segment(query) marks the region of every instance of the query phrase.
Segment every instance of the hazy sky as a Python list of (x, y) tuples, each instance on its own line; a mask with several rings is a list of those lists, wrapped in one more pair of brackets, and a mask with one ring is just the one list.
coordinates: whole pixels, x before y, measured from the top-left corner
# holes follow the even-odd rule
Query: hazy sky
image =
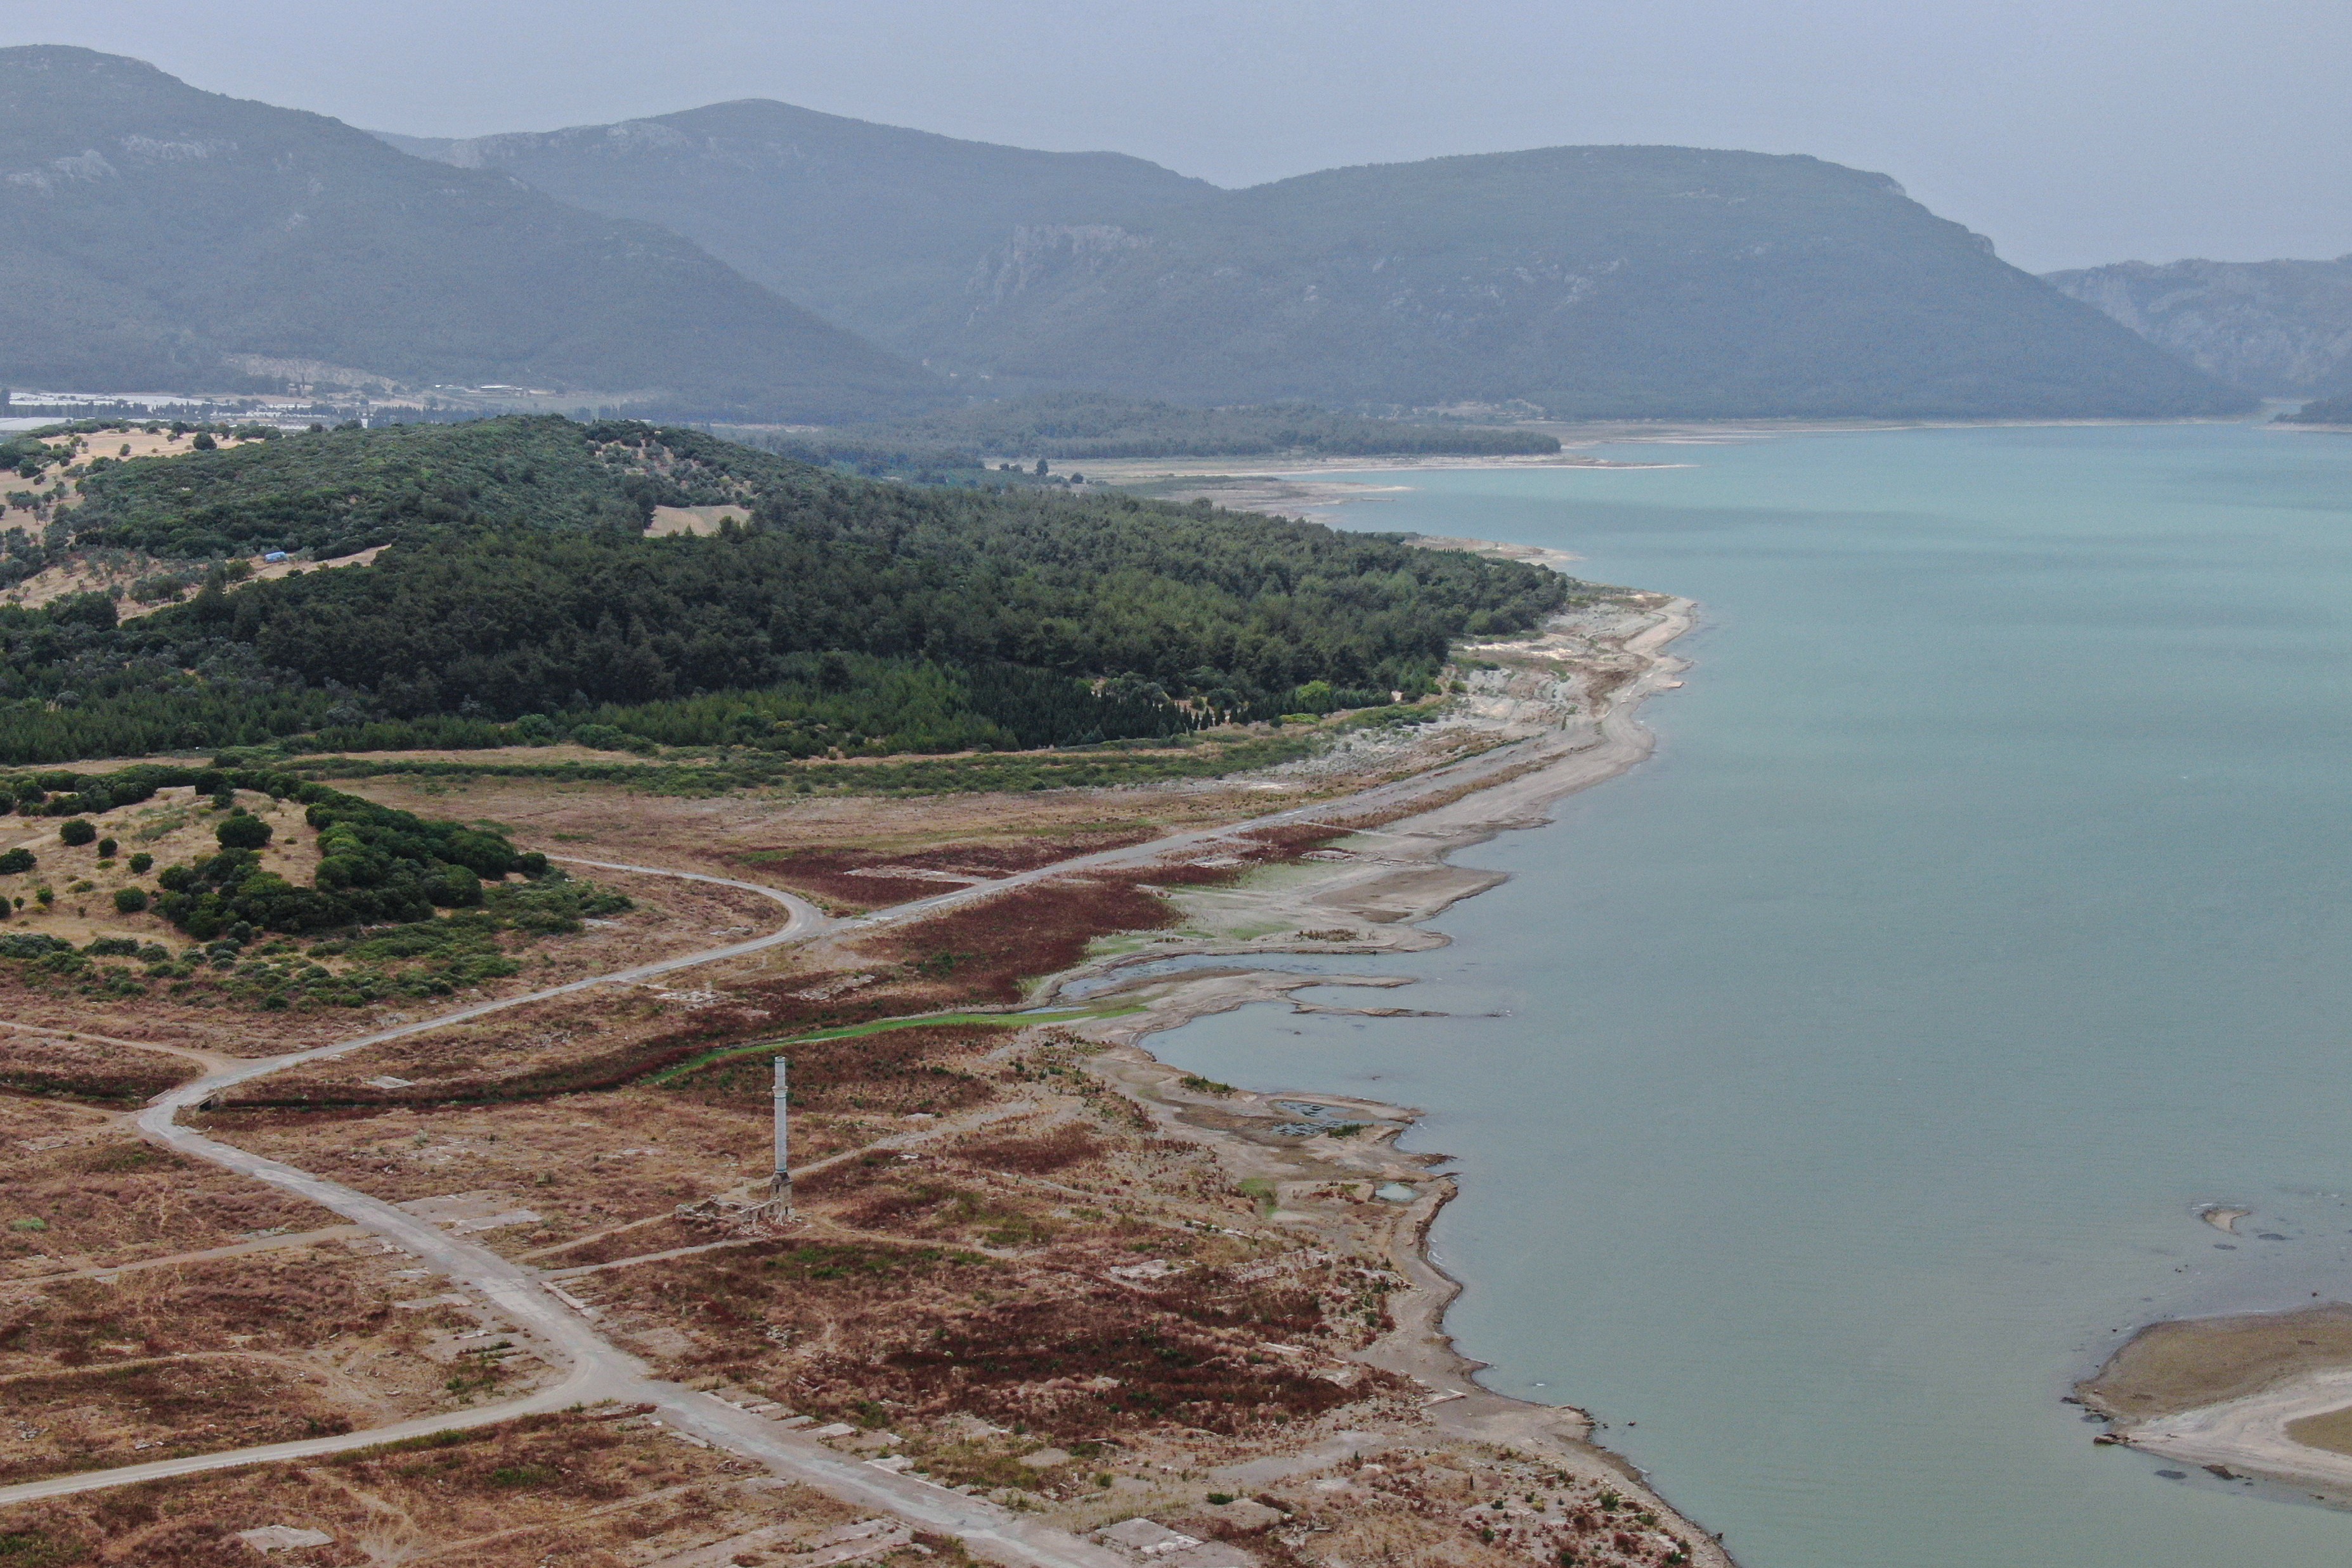
[(0, 0), (0, 43), (71, 42), (143, 57), (202, 88), (326, 112), (362, 126), (450, 136), (598, 122), (753, 96), (970, 138), (1058, 150), (1118, 149), (1232, 186), (1342, 164), (1569, 143), (1661, 142), (1808, 153), (1892, 174), (1928, 206), (1993, 237), (2004, 257), (2036, 270), (2129, 258), (2332, 256), (2352, 251), (2352, 4), (2345, 0)]

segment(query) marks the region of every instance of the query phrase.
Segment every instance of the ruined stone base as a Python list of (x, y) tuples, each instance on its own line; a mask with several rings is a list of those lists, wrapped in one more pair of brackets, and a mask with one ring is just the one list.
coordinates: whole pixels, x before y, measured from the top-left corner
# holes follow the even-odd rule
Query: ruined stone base
[(734, 1235), (759, 1235), (783, 1228), (798, 1222), (793, 1209), (791, 1185), (788, 1180), (771, 1184), (765, 1192), (719, 1194), (692, 1204), (677, 1206), (673, 1216), (678, 1219), (719, 1228)]

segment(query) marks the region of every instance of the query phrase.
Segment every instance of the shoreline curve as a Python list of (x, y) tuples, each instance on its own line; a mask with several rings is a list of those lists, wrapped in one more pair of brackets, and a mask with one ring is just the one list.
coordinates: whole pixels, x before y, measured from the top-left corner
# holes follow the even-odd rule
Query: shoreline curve
[[(1676, 688), (1689, 664), (1666, 650), (1701, 623), (1696, 601), (1675, 597), (1622, 646), (1642, 661), (1637, 673), (1605, 697), (1601, 711), (1538, 743), (1524, 765), (1432, 807), (1386, 820), (1339, 841), (1360, 847), (1355, 856), (1284, 891), (1286, 914), (1321, 908), (1337, 917), (1374, 915), (1370, 939), (1337, 944), (1297, 940), (1171, 943), (1075, 967), (1053, 977), (1034, 1000), (1041, 1004), (1079, 979), (1112, 982), (1087, 991), (1090, 1001), (1128, 990), (1142, 993), (1140, 1011), (1072, 1031), (1112, 1048), (1107, 1076), (1165, 1123), (1190, 1099), (1179, 1086), (1182, 1074), (1150, 1052), (1145, 1041), (1201, 1018), (1259, 1001), (1286, 1000), (1307, 986), (1397, 983), (1343, 975), (1206, 968), (1173, 977), (1143, 972), (1129, 988), (1116, 984), (1120, 971), (1181, 957), (1366, 955), (1426, 950), (1450, 944), (1427, 923), (1460, 902), (1508, 881), (1507, 874), (1452, 865), (1452, 854), (1509, 831), (1549, 826), (1557, 801), (1630, 772), (1654, 755), (1658, 737), (1638, 717), (1647, 697)], [(1395, 1166), (1412, 1171), (1422, 1190), (1387, 1234), (1391, 1260), (1409, 1283), (1390, 1303), (1395, 1327), (1354, 1358), (1427, 1385), (1431, 1416), (1459, 1435), (1507, 1447), (1537, 1448), (1640, 1489), (1692, 1528), (1698, 1563), (1726, 1568), (1733, 1562), (1716, 1535), (1673, 1504), (1631, 1459), (1591, 1439), (1593, 1418), (1576, 1406), (1543, 1404), (1488, 1390), (1476, 1377), (1491, 1364), (1465, 1354), (1445, 1325), (1444, 1316), (1465, 1285), (1432, 1257), (1428, 1237), (1441, 1210), (1461, 1191), (1460, 1177), (1434, 1171), (1452, 1157), (1389, 1148), (1382, 1151)], [(1410, 1127), (1421, 1110), (1297, 1086), (1244, 1093), (1254, 1102), (1303, 1096)], [(1182, 1135), (1213, 1143), (1231, 1141), (1192, 1125)]]

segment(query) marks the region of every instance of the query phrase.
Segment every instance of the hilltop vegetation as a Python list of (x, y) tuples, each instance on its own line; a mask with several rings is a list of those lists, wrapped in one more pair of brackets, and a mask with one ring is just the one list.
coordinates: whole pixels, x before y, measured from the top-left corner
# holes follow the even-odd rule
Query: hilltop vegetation
[[(444, 821), (429, 821), (290, 776), (250, 769), (141, 765), (98, 776), (57, 771), (0, 779), (0, 813), (66, 819), (68, 832), (77, 821), (93, 832), (108, 826), (108, 813), (152, 800), (163, 789), (190, 789), (197, 798), (211, 797), (222, 813), (215, 831), (218, 852), (159, 869), (154, 911), (201, 941), (232, 931), (240, 942), (253, 930), (296, 932), (433, 919), (437, 910), (480, 908), (489, 897), (484, 888), (516, 874), (536, 879), (551, 875), (545, 855), (519, 852), (503, 831)], [(265, 869), (257, 852), (273, 835), (267, 823), (233, 804), (239, 789), (306, 803), (304, 823), (317, 833), (320, 859), (312, 883), (305, 887)], [(566, 919), (560, 899), (535, 901), (551, 906), (557, 930)], [(522, 917), (547, 923), (550, 911), (532, 907)], [(18, 946), (45, 938), (16, 936)]]
[(99, 390), (260, 390), (289, 378), (362, 386), (502, 383), (719, 416), (835, 420), (913, 411), (940, 400), (936, 380), (761, 287), (672, 231), (586, 214), (496, 172), (457, 170), (410, 157), (329, 118), (201, 92), (141, 62), (71, 47), (0, 49), (0, 383)]
[[(236, 529), (239, 548), (338, 552), (363, 539), (389, 545), (373, 564), (240, 584), (218, 569), (192, 599), (126, 622), (100, 593), (0, 613), (0, 759), (31, 761), (297, 740), (314, 745), (495, 745), (532, 726), (604, 744), (738, 745), (793, 755), (1021, 747), (1181, 732), (1223, 719), (1385, 702), (1391, 691), (1425, 692), (1456, 636), (1525, 630), (1564, 601), (1572, 586), (1555, 573), (1296, 522), (1079, 492), (909, 486), (822, 470), (681, 429), (519, 417), (463, 425), (325, 431), (222, 451), (114, 465), (88, 476), (88, 498), (51, 525), (69, 548), (209, 546)], [(717, 497), (747, 505), (751, 520), (706, 536), (646, 537), (650, 508)]]
[(815, 437), (786, 438), (776, 449), (800, 451), (812, 459), (880, 460), (892, 466), (969, 467), (990, 455), (1061, 460), (1240, 455), (1546, 455), (1559, 451), (1559, 440), (1539, 432), (1374, 418), (1332, 413), (1307, 402), (1205, 409), (1186, 408), (1154, 400), (1095, 393), (1045, 393), (903, 421), (844, 427)]
[(601, 459), (600, 444), (582, 437), (582, 426), (548, 416), (454, 425), (402, 425), (310, 434), (171, 457), (115, 463), (99, 455), (82, 482), (82, 504), (65, 515), (78, 548), (121, 547), (190, 560), (279, 549), (337, 557), (448, 525), (642, 531), (656, 497), (679, 488), (633, 471), (625, 476)]

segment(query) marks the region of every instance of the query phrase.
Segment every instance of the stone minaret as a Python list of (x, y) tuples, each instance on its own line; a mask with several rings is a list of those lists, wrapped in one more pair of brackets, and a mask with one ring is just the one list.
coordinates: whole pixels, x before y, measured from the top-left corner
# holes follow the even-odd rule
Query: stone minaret
[(771, 1207), (780, 1207), (784, 1217), (790, 1217), (792, 1210), (792, 1187), (789, 1163), (787, 1060), (780, 1054), (773, 1059), (774, 1078), (772, 1092), (774, 1134), (774, 1167), (770, 1187), (769, 1200)]

